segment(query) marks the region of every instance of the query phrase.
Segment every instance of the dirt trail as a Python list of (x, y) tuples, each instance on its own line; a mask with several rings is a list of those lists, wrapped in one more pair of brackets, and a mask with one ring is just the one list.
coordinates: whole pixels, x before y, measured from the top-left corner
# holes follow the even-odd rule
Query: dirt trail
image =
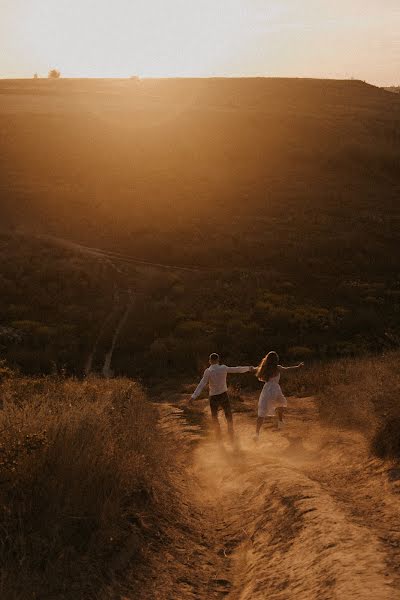
[(113, 376), (111, 365), (114, 352), (118, 339), (128, 319), (129, 315), (134, 303), (134, 294), (130, 289), (128, 293), (129, 298), (124, 311), (115, 329), (112, 339), (111, 345), (109, 350), (106, 354), (102, 371), (103, 377), (109, 378)]
[(88, 255), (93, 256), (108, 261), (111, 267), (121, 273), (117, 266), (119, 264), (124, 264), (154, 268), (158, 270), (179, 271), (194, 273), (204, 272), (202, 268), (195, 266), (172, 265), (163, 263), (158, 263), (139, 259), (133, 256), (118, 252), (84, 245), (67, 239), (49, 235), (41, 234), (37, 238), (50, 241), (69, 249)]
[[(174, 600), (220, 598), (232, 600), (373, 599), (400, 599), (400, 472), (369, 456), (366, 442), (361, 434), (321, 427), (313, 399), (292, 399), (286, 429), (277, 433), (267, 424), (257, 445), (252, 440), (254, 421), (253, 412), (236, 414), (235, 422), (240, 446), (233, 450), (227, 441), (218, 446), (210, 436), (202, 436), (200, 443), (182, 445), (190, 490), (185, 491), (193, 523), (188, 534), (183, 533), (179, 542), (180, 553), (168, 550), (173, 559), (160, 566), (158, 578), (152, 593), (155, 598)], [(189, 438), (195, 436), (185, 419), (170, 416), (167, 426)], [(248, 399), (250, 411), (256, 399)]]

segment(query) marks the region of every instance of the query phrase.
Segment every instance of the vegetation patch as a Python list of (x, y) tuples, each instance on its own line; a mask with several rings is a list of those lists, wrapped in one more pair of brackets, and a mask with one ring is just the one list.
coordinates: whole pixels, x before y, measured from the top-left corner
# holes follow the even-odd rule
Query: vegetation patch
[[(0, 414), (1, 443), (0, 448), (0, 525), (2, 533), (0, 548), (0, 596), (9, 600), (24, 600), (28, 598), (112, 598), (117, 586), (121, 591), (128, 572), (134, 580), (136, 565), (142, 573), (151, 540), (156, 538), (161, 519), (176, 517), (178, 503), (171, 480), (171, 470), (176, 470), (168, 441), (157, 425), (158, 413), (147, 400), (140, 386), (127, 380), (108, 381), (91, 379), (82, 383), (72, 380), (11, 378), (6, 376), (0, 388), (4, 408)], [(113, 578), (118, 574), (118, 587)]]
[(364, 432), (370, 441), (371, 452), (380, 458), (395, 459), (400, 458), (400, 377), (398, 373), (399, 351), (384, 355), (365, 358), (355, 358), (351, 360), (341, 360), (319, 366), (312, 370), (308, 377), (314, 379), (314, 389), (317, 394), (317, 402), (322, 420), (336, 426), (355, 428)]

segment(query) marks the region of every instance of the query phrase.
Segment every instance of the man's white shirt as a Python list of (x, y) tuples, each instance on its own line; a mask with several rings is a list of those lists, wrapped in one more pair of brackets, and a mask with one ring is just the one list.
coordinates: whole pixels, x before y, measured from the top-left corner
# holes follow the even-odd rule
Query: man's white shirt
[(193, 400), (197, 398), (201, 393), (204, 387), (208, 384), (209, 386), (209, 395), (212, 396), (221, 394), (227, 391), (227, 375), (230, 373), (245, 373), (251, 370), (254, 367), (248, 366), (229, 367), (225, 365), (213, 364), (205, 370), (202, 378), (192, 396)]

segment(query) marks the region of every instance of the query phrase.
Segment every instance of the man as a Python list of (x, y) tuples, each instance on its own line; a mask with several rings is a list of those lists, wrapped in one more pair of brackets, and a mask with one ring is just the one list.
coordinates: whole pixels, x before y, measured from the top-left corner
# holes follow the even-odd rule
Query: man
[(219, 407), (223, 409), (227, 423), (229, 436), (232, 442), (234, 438), (233, 421), (231, 408), (229, 398), (227, 392), (227, 375), (230, 373), (237, 373), (254, 372), (255, 368), (251, 366), (239, 367), (230, 367), (220, 364), (220, 358), (218, 354), (212, 353), (209, 358), (209, 362), (210, 366), (206, 369), (201, 380), (189, 401), (190, 402), (198, 398), (205, 386), (209, 384), (209, 399), (212, 419), (217, 438), (221, 439), (221, 431), (218, 416)]

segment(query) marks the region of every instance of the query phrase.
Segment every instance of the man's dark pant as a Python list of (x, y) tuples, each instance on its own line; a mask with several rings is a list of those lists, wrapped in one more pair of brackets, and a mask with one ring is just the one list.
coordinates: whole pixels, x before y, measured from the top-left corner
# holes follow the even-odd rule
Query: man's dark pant
[(218, 417), (218, 412), (221, 407), (224, 412), (227, 423), (229, 436), (233, 441), (234, 435), (233, 424), (233, 420), (230, 402), (227, 392), (216, 395), (210, 396), (209, 400), (210, 402), (211, 414), (216, 435), (219, 440), (221, 437), (221, 431), (219, 422)]

